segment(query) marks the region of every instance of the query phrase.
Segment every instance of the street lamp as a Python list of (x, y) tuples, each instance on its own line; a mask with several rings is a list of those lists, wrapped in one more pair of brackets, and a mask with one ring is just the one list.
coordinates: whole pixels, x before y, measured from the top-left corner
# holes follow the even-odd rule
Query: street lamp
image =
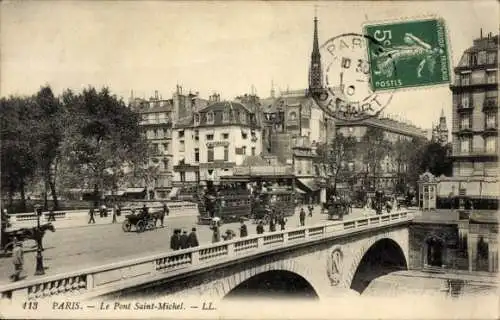
[(37, 249), (36, 264), (36, 270), (34, 275), (44, 275), (43, 258), (42, 253), (41, 240), (40, 219), (42, 213), (42, 209), (39, 205), (35, 207), (35, 212), (37, 216), (37, 228), (35, 232), (36, 232)]

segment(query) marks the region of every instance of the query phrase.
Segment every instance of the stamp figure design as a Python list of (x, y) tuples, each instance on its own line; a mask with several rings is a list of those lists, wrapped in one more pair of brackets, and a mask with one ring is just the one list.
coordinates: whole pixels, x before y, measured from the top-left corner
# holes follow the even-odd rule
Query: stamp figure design
[(374, 91), (392, 89), (436, 85), (449, 82), (449, 51), (447, 46), (445, 26), (444, 21), (440, 19), (429, 19), (369, 25), (364, 25), (364, 31), (367, 36), (372, 37), (379, 42), (376, 46), (368, 42), (368, 56), (371, 67), (371, 86)]

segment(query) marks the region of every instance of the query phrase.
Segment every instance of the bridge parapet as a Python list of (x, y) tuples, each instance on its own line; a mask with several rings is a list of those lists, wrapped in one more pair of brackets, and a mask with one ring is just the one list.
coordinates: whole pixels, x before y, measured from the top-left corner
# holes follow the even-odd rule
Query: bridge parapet
[(42, 299), (57, 296), (77, 296), (82, 299), (90, 298), (145, 284), (220, 265), (234, 263), (242, 259), (264, 254), (279, 250), (302, 246), (312, 243), (325, 241), (338, 237), (343, 237), (353, 234), (410, 222), (414, 218), (410, 212), (399, 212), (395, 213), (326, 223), (320, 225), (306, 226), (288, 230), (268, 233), (185, 249), (132, 260), (118, 262), (106, 265), (68, 273), (45, 277), (11, 284), (0, 287), (2, 301)]

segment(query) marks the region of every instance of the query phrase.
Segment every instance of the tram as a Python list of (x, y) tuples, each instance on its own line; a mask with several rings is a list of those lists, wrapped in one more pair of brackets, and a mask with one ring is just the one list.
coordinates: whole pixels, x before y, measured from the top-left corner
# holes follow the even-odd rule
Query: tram
[(287, 216), (293, 215), (295, 210), (295, 193), (293, 185), (293, 176), (256, 174), (252, 171), (252, 175), (236, 175), (220, 177), (219, 184), (214, 184), (213, 181), (208, 181), (204, 192), (198, 198), (198, 209), (199, 213), (198, 220), (199, 224), (209, 225), (214, 218), (219, 218), (221, 223), (232, 222), (251, 219), (267, 221), (266, 215), (274, 210)]

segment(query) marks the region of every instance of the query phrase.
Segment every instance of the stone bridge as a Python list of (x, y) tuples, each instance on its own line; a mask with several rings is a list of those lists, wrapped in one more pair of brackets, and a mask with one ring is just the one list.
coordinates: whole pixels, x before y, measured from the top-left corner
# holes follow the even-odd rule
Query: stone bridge
[(215, 299), (259, 291), (277, 291), (298, 292), (302, 295), (321, 298), (348, 292), (362, 293), (371, 280), (383, 274), (396, 270), (406, 269), (409, 251), (409, 226), (413, 215), (407, 211), (388, 214), (341, 221), (334, 221), (324, 224), (274, 232), (186, 249), (129, 261), (124, 261), (89, 269), (16, 283), (0, 287), (3, 302), (18, 300), (53, 298), (71, 295), (80, 299), (92, 299), (97, 297), (131, 299), (135, 297), (194, 296)]

